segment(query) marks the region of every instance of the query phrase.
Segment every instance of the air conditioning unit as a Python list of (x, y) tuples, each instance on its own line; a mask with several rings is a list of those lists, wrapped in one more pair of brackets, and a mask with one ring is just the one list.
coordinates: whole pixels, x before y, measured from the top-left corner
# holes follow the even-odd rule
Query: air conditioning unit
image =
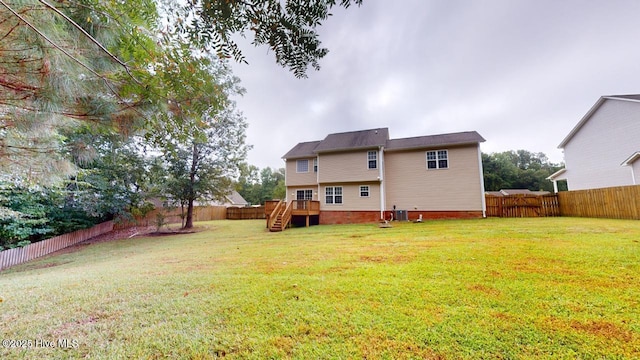
[(394, 219), (400, 221), (408, 221), (408, 214), (407, 210), (395, 210)]

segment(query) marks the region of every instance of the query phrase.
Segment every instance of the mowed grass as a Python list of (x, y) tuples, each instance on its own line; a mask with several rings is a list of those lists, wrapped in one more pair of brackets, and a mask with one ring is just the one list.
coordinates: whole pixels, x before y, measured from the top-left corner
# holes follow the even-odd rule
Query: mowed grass
[[(85, 246), (75, 252), (45, 258), (0, 272), (0, 319), (2, 339), (33, 341), (26, 349), (0, 347), (0, 358), (210, 359), (215, 358), (386, 359), (607, 358), (640, 358), (640, 221), (563, 218), (538, 219), (499, 219), (428, 221), (420, 224), (400, 223), (382, 230), (374, 224), (325, 226), (291, 229), (281, 233), (267, 233), (264, 221), (217, 221), (197, 224), (207, 229), (199, 233), (169, 237), (135, 238)], [(68, 340), (69, 348), (58, 346), (57, 339)], [(57, 343), (54, 348), (42, 348), (48, 341)]]

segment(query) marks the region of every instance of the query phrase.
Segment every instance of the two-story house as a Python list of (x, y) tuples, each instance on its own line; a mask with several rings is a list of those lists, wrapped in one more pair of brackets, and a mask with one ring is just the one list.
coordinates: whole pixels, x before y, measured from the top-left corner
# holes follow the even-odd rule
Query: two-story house
[(485, 212), (483, 179), (480, 146), (485, 141), (476, 131), (396, 139), (390, 139), (387, 127), (359, 131), (330, 134), (322, 140), (299, 143), (283, 156), (286, 163), (286, 174), (287, 202), (294, 200), (313, 200), (319, 202), (319, 213), (317, 221), (321, 224), (375, 222), (393, 217), (414, 220), (420, 218), (459, 218), (482, 217)]
[(602, 96), (569, 133), (562, 141), (558, 147), (564, 151), (565, 168), (551, 175), (548, 179), (554, 182), (554, 188), (557, 193), (557, 181), (566, 180), (569, 190), (579, 190), (608, 187), (640, 184), (640, 149), (640, 95), (619, 95), (615, 96)]

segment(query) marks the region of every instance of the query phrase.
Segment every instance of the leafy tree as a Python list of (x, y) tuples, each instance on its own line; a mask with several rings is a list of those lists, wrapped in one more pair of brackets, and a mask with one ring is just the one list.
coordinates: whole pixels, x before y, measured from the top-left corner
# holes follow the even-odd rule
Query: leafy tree
[(164, 189), (169, 196), (168, 200), (186, 210), (184, 228), (193, 227), (193, 208), (195, 200), (219, 200), (230, 193), (232, 181), (237, 175), (239, 165), (246, 155), (248, 148), (245, 144), (246, 123), (243, 116), (235, 107), (235, 103), (230, 100), (231, 96), (243, 92), (238, 84), (239, 80), (231, 75), (230, 70), (227, 64), (204, 57), (194, 56), (189, 47), (182, 47), (176, 54), (182, 58), (181, 65), (168, 80), (171, 85), (174, 78), (182, 79), (170, 93), (170, 109), (166, 116), (180, 118), (172, 124), (184, 124), (191, 131), (182, 133), (181, 137), (172, 137), (172, 130), (158, 131), (153, 135), (152, 139), (162, 152), (168, 174), (164, 181), (166, 185)]
[(232, 57), (239, 61), (245, 60), (233, 36), (238, 34), (244, 37), (247, 31), (253, 34), (253, 44), (257, 46), (266, 45), (273, 51), (278, 64), (291, 70), (298, 77), (305, 77), (309, 66), (319, 70), (319, 60), (327, 54), (328, 50), (322, 47), (316, 29), (331, 15), (330, 10), (337, 6), (348, 8), (353, 4), (361, 5), (363, 0), (341, 0), (338, 5), (337, 0), (315, 0), (311, 1), (289, 0), (259, 0), (255, 1), (235, 0), (193, 0), (185, 4), (178, 2), (165, 2), (168, 14), (178, 14), (173, 31), (189, 35), (192, 41), (201, 44), (208, 50), (223, 58)]
[[(121, 132), (127, 132), (141, 116), (145, 103), (138, 94), (142, 84), (137, 84), (132, 69), (148, 73), (149, 56), (136, 50), (155, 43), (150, 35), (157, 19), (157, 12), (153, 0), (120, 1), (114, 0), (101, 1), (81, 0), (59, 3), (57, 8), (43, 0), (26, 0), (9, 3), (3, 1), (0, 7), (0, 135), (0, 167), (5, 179), (13, 180), (18, 179), (41, 183), (50, 183), (61, 180), (73, 172), (74, 168), (65, 156), (66, 150), (59, 131), (75, 127), (79, 124), (104, 125)], [(136, 84), (138, 89), (131, 92), (132, 84)]]
[(240, 171), (241, 174), (236, 184), (236, 189), (250, 204), (264, 204), (266, 200), (277, 199), (284, 199), (286, 195), (284, 168), (274, 169), (268, 167), (261, 170), (255, 166), (246, 164), (242, 164)]
[[(63, 179), (74, 171), (60, 140), (59, 129), (75, 128), (79, 123), (102, 124), (124, 134), (142, 128), (152, 132), (160, 128), (188, 132), (188, 127), (181, 117), (155, 116), (165, 112), (167, 106), (180, 106), (170, 95), (182, 79), (169, 79), (171, 75), (186, 69), (175, 51), (187, 36), (203, 52), (213, 53), (223, 58), (233, 55), (238, 61), (244, 59), (233, 38), (234, 34), (254, 33), (254, 45), (266, 45), (272, 49), (278, 63), (292, 70), (296, 76), (304, 76), (309, 65), (319, 69), (319, 59), (326, 55), (327, 49), (322, 48), (316, 30), (330, 14), (329, 10), (338, 5), (335, 0), (303, 1), (262, 0), (258, 1), (198, 0), (186, 2), (171, 0), (96, 1), (92, 0), (58, 1), (54, 5), (44, 0), (25, 0), (18, 2), (1, 2), (0, 13), (0, 165), (4, 178), (19, 178), (42, 183)], [(347, 8), (353, 3), (360, 5), (362, 0), (341, 0), (339, 6)]]
[(260, 196), (261, 189), (259, 177), (259, 167), (245, 163), (241, 163), (239, 166), (239, 175), (235, 187), (236, 191), (250, 204), (260, 204), (261, 194)]
[[(82, 128), (67, 136), (68, 147), (73, 150), (73, 157), (80, 170), (64, 184), (68, 194), (67, 202), (71, 203), (96, 217), (108, 219), (116, 217), (127, 217), (132, 214), (142, 215), (153, 207), (147, 201), (151, 187), (150, 171), (151, 165), (150, 160), (145, 154), (146, 147), (142, 138), (138, 136), (126, 137), (108, 132), (100, 134), (93, 129)], [(88, 152), (93, 154), (87, 158), (82, 156)]]
[(0, 202), (5, 209), (10, 209), (10, 213), (0, 217), (0, 249), (26, 245), (30, 243), (31, 238), (53, 232), (52, 228), (48, 226), (48, 220), (45, 216), (45, 206), (39, 201), (42, 198), (37, 191), (21, 188), (17, 188), (5, 183), (0, 188)]
[(562, 168), (562, 164), (556, 164), (549, 162), (548, 157), (543, 153), (534, 153), (524, 150), (518, 150), (516, 151), (507, 151), (498, 153), (482, 154), (485, 188), (488, 191), (496, 191), (502, 189), (528, 189), (534, 191), (544, 190), (547, 191), (553, 191), (553, 184), (545, 178)]

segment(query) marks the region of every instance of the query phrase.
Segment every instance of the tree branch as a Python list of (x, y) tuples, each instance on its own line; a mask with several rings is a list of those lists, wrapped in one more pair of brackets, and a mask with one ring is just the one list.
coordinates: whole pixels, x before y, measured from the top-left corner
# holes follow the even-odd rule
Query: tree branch
[(130, 71), (129, 67), (122, 61), (113, 54), (107, 49), (99, 42), (88, 33), (79, 25), (71, 19), (65, 14), (52, 5), (43, 0), (39, 0), (40, 4), (41, 3), (64, 18), (65, 20), (78, 30), (87, 38), (93, 43), (97, 46), (113, 60), (122, 66), (130, 77), (137, 83), (140, 84), (140, 83), (133, 75)]

